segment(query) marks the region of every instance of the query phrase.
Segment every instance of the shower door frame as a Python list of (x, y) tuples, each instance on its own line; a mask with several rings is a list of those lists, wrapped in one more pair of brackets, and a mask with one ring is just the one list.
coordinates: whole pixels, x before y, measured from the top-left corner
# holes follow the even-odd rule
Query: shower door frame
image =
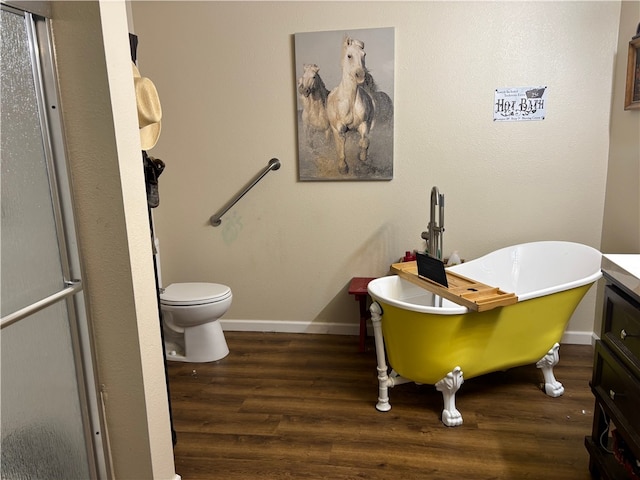
[(0, 328), (4, 329), (32, 315), (49, 306), (63, 301), (66, 303), (82, 420), (88, 468), (92, 478), (101, 479), (110, 477), (113, 471), (109, 459), (108, 441), (94, 361), (90, 327), (87, 317), (82, 290), (80, 259), (73, 212), (70, 181), (59, 98), (50, 22), (46, 12), (41, 9), (43, 2), (12, 2), (0, 1), (1, 9), (24, 17), (28, 38), (43, 145), (48, 178), (65, 288), (47, 297), (0, 318)]

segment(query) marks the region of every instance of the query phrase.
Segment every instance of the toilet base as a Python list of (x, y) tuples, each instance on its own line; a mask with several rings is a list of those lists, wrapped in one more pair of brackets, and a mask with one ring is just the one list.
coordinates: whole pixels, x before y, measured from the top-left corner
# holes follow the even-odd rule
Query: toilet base
[(166, 357), (167, 361), (172, 361), (198, 363), (203, 363), (221, 360), (229, 354), (229, 350), (220, 322), (217, 320), (199, 326), (189, 327), (184, 329), (184, 335), (179, 339), (184, 341), (184, 348), (180, 348), (182, 342), (165, 341)]

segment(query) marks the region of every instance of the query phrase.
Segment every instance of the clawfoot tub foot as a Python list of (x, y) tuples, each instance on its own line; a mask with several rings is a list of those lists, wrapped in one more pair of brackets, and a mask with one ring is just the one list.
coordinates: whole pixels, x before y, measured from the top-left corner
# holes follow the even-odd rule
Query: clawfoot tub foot
[(559, 363), (559, 356), (558, 352), (560, 344), (556, 343), (554, 345), (544, 357), (536, 363), (536, 367), (542, 370), (544, 378), (544, 390), (546, 394), (552, 397), (556, 397), (561, 396), (564, 392), (564, 388), (562, 384), (555, 379), (553, 372), (553, 367)]
[(455, 367), (453, 371), (448, 373), (446, 376), (435, 384), (436, 389), (442, 393), (444, 402), (444, 406), (442, 414), (442, 422), (447, 426), (452, 427), (462, 425), (463, 421), (461, 414), (456, 408), (455, 403), (455, 394), (459, 389), (463, 382), (463, 373), (459, 367)]

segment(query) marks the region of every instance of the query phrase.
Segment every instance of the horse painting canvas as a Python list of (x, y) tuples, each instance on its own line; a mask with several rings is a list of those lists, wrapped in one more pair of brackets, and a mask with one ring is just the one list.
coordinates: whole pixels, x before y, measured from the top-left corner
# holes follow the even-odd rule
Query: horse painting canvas
[(391, 180), (393, 176), (393, 162), (394, 31), (393, 27), (344, 31), (301, 33), (295, 34), (296, 80), (299, 176), (300, 181), (345, 180)]

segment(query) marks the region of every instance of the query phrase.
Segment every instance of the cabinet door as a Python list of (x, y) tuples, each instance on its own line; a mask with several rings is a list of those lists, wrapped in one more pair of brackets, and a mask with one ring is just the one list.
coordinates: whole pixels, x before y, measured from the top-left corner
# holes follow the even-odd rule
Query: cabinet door
[(607, 285), (605, 289), (603, 330), (603, 341), (619, 355), (623, 361), (636, 375), (640, 376), (640, 303), (620, 289), (614, 285)]
[(592, 382), (592, 389), (597, 401), (604, 409), (607, 415), (617, 426), (636, 458), (640, 458), (640, 412), (637, 401), (640, 396), (640, 383), (637, 377), (630, 372), (619, 360), (603, 342), (597, 342), (595, 352), (595, 363)]

